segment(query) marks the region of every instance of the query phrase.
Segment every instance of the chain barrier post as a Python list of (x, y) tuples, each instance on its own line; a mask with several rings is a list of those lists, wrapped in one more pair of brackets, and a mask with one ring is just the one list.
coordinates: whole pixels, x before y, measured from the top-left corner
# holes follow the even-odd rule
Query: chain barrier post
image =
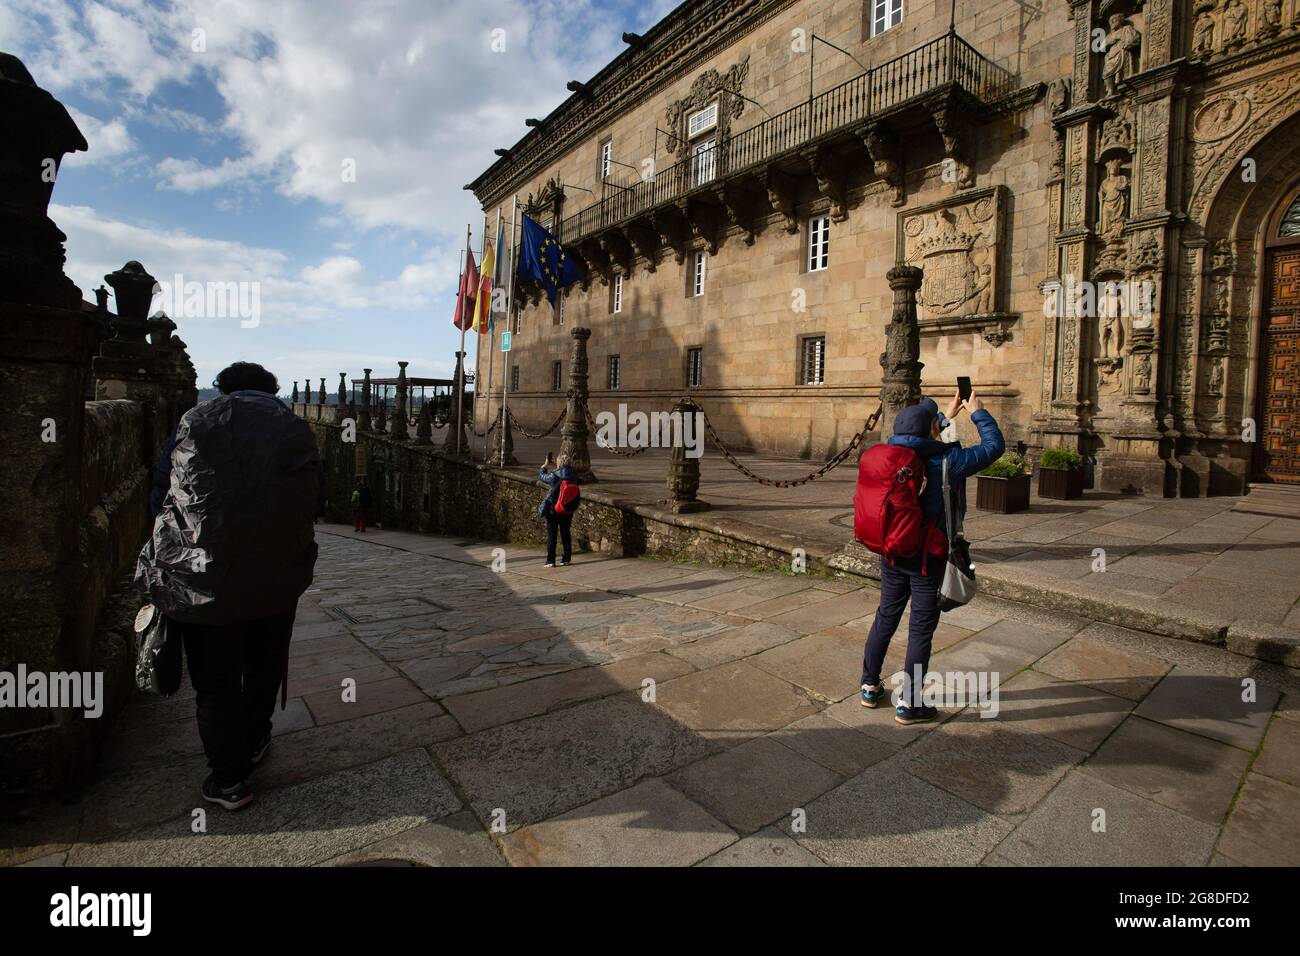
[[(700, 458), (688, 456), (684, 441), (674, 444), (671, 454), (667, 479), (668, 497), (660, 502), (661, 506), (675, 513), (692, 513), (707, 510), (712, 506), (697, 498), (700, 482)], [(698, 406), (687, 397), (683, 397), (673, 406), (672, 413), (681, 423), (683, 438), (689, 422), (693, 422)]]
[(510, 425), (508, 409), (503, 404), (499, 409), (499, 415), (493, 426), (487, 430), (489, 434), (495, 427), (498, 432), (497, 442), (493, 457), (493, 463), (501, 467), (510, 467), (519, 463), (513, 454), (514, 444), (512, 432)]

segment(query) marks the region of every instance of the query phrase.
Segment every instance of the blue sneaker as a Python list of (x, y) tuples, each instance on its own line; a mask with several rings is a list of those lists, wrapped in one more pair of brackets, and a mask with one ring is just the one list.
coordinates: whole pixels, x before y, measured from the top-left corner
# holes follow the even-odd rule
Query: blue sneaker
[(210, 775), (205, 781), (202, 787), (202, 796), (204, 800), (218, 805), (229, 811), (235, 811), (252, 802), (253, 794), (251, 787), (244, 781), (224, 788), (216, 782), (215, 775)]
[(861, 690), (861, 702), (864, 707), (873, 708), (877, 708), (881, 703), (888, 696), (885, 687), (882, 683), (873, 690), (867, 684), (863, 684)]
[(936, 708), (927, 706), (909, 707), (900, 705), (895, 708), (895, 721), (900, 724), (907, 725), (929, 722), (937, 719), (938, 713)]

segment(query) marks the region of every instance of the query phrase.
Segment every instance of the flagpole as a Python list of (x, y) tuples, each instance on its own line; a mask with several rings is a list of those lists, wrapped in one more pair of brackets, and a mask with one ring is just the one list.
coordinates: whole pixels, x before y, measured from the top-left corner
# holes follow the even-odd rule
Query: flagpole
[[(493, 363), (493, 354), (495, 350), (495, 330), (491, 302), (489, 302), (488, 315), (489, 354), (488, 375), (484, 394), (486, 407), (485, 424), (485, 435), (490, 428), (491, 414), (490, 407), (491, 387)], [(499, 265), (504, 250), (502, 240), (502, 216), (501, 207), (497, 207), (496, 244), (494, 263), (494, 273), (499, 274), (500, 270)], [(485, 438), (484, 464), (488, 462), (491, 452), (491, 442)], [(492, 296), (496, 296), (496, 275), (493, 275)], [(476, 384), (476, 395), (478, 389)]]
[[(481, 353), (481, 343), (482, 333), (480, 328), (475, 328), (475, 366), (476, 370), (475, 409), (477, 405), (477, 400), (480, 389), (477, 372), (479, 360)], [(478, 301), (482, 294), (483, 280), (482, 272), (480, 271), (479, 286), (476, 295), (476, 304), (475, 315), (479, 317), (482, 322), (487, 323), (487, 310), (482, 310), (481, 305)], [(486, 211), (484, 217), (484, 232), (481, 243), (479, 267), (481, 271), (486, 254), (486, 248), (488, 239), (487, 232), (488, 227)], [(468, 451), (471, 461), (473, 456), (471, 439)], [(487, 440), (485, 436), (485, 445)]]
[[(458, 325), (460, 329), (460, 354), (458, 356), (457, 415), (457, 433), (456, 452), (458, 458), (461, 453), (461, 446), (463, 435), (464, 358), (465, 347), (464, 308), (466, 297), (462, 295), (458, 312)], [(465, 246), (467, 259), (472, 252), (471, 224), (467, 224), (466, 242)], [(466, 274), (468, 269), (468, 260), (465, 264)]]
[[(512, 199), (512, 207), (510, 239), (511, 253), (510, 271), (507, 286), (507, 309), (506, 313), (507, 331), (513, 332), (512, 325), (514, 307), (513, 290), (517, 265), (514, 260), (517, 210), (517, 193)], [(508, 414), (508, 393), (510, 374), (510, 364), (508, 352), (503, 361), (503, 366), (502, 420), (506, 422)], [(506, 466), (503, 460), (501, 467)]]

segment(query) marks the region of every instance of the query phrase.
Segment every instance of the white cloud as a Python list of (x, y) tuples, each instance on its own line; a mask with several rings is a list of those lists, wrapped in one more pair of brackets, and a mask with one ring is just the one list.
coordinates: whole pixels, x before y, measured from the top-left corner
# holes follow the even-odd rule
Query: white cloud
[(70, 165), (83, 166), (121, 160), (130, 156), (135, 150), (135, 144), (128, 131), (125, 120), (119, 117), (105, 122), (69, 106), (68, 110), (90, 147), (89, 151), (69, 154), (65, 161)]

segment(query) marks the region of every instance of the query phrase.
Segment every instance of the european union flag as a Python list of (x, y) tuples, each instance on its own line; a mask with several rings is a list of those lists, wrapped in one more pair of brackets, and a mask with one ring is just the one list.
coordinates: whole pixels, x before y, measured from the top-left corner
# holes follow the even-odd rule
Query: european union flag
[(519, 276), (536, 280), (545, 286), (549, 302), (554, 305), (557, 291), (581, 279), (580, 269), (576, 261), (566, 253), (559, 241), (544, 228), (525, 214), (522, 218), (523, 229), (518, 272)]

